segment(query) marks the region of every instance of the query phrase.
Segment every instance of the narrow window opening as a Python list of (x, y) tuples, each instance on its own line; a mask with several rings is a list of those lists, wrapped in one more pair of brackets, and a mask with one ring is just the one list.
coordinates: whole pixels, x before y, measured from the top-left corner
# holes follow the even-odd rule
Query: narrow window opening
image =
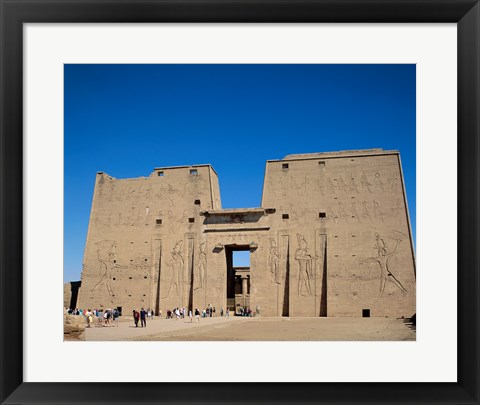
[(198, 170), (196, 169), (191, 169), (190, 172), (191, 175), (198, 175)]
[(161, 225), (162, 223), (162, 219), (156, 219), (156, 223), (157, 225)]
[(324, 212), (320, 212), (319, 214), (319, 218), (326, 218), (326, 213)]
[(289, 168), (289, 164), (287, 163), (283, 163), (282, 166), (282, 170), (288, 170)]
[(189, 218), (189, 223), (194, 223), (195, 221), (195, 219), (193, 218)]
[(289, 214), (282, 214), (282, 219), (289, 219)]
[(370, 317), (370, 309), (362, 309), (362, 317)]
[(202, 202), (198, 199), (194, 201), (195, 206), (196, 205), (200, 205), (201, 203)]
[(147, 276), (144, 276), (144, 279), (147, 279)]
[(320, 168), (324, 168), (325, 166), (325, 162), (323, 161), (319, 161), (318, 163)]
[(163, 171), (159, 171), (158, 174), (158, 176), (163, 177), (164, 176), (164, 172)]
[(130, 281), (132, 278), (133, 277), (129, 277)]

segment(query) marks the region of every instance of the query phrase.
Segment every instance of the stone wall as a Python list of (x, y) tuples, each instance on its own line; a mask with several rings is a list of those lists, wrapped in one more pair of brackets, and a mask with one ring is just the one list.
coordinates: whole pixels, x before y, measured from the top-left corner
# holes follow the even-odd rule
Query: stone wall
[(267, 163), (263, 203), (264, 207), (273, 206), (277, 207), (277, 214), (272, 217), (272, 228), (281, 230), (275, 243), (288, 244), (290, 261), (289, 288), (290, 316), (318, 316), (325, 311), (330, 316), (362, 316), (364, 310), (369, 310), (371, 316), (403, 316), (415, 314), (415, 264), (399, 156), (395, 151), (371, 150), (367, 151), (288, 156), (282, 161), (271, 161)]
[(123, 315), (141, 307), (167, 310), (179, 306), (189, 308), (226, 308), (227, 290), (227, 266), (231, 266), (231, 255), (234, 250), (250, 250), (250, 302), (253, 310), (259, 308), (263, 316), (411, 316), (415, 311), (415, 263), (400, 160), (398, 151), (371, 150), (286, 156), (283, 160), (267, 162), (261, 208), (222, 209), (217, 175), (210, 165), (188, 166), (156, 169), (148, 178), (118, 180), (102, 172), (97, 175), (84, 259), (79, 304), (82, 308), (122, 307)]

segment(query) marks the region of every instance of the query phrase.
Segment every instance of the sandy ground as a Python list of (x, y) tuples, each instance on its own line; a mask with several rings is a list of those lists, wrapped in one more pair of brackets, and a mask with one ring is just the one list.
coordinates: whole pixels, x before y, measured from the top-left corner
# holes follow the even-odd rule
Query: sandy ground
[(135, 327), (132, 320), (122, 319), (118, 326), (106, 327), (93, 327), (86, 330), (85, 337), (87, 341), (125, 341), (129, 340), (146, 341), (413, 341), (417, 338), (415, 329), (407, 320), (387, 318), (269, 318), (218, 317), (201, 319), (197, 322), (190, 323), (190, 319), (161, 319), (147, 320), (147, 328)]

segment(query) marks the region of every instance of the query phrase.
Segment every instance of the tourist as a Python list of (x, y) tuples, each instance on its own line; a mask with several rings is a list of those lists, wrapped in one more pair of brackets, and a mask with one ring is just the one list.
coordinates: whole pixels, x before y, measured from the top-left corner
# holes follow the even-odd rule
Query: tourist
[(158, 311), (158, 315), (161, 319), (162, 315), (162, 312), (160, 308)]
[(147, 313), (142, 306), (140, 313), (141, 325), (141, 327), (146, 327), (146, 317)]
[(93, 319), (91, 315), (90, 308), (86, 313), (85, 311), (86, 322), (87, 320), (87, 326), (85, 327), (89, 328), (91, 327), (91, 323)]
[(200, 312), (197, 307), (195, 310), (195, 316), (196, 322), (199, 322), (200, 314)]
[(150, 318), (151, 318), (151, 311), (149, 308), (147, 311), (147, 317)]
[(140, 316), (138, 312), (135, 310), (133, 310), (133, 315), (134, 319), (135, 327), (138, 327), (138, 324)]
[(229, 308), (227, 308), (226, 311), (226, 316), (228, 319), (229, 315)]
[(114, 322), (118, 328), (119, 318), (119, 314), (120, 316), (118, 309), (115, 308), (113, 311), (113, 318)]
[(213, 317), (217, 316), (215, 315), (216, 313), (216, 309), (217, 308), (213, 307)]
[(192, 310), (189, 310), (189, 315), (190, 321), (192, 324), (193, 321)]
[(223, 317), (223, 314), (224, 312), (222, 307), (220, 310), (220, 316)]

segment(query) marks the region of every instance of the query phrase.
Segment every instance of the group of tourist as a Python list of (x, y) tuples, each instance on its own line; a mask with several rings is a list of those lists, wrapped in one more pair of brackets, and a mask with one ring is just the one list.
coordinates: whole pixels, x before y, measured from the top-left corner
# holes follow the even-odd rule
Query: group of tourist
[(92, 309), (82, 309), (74, 308), (76, 309), (69, 308), (65, 311), (70, 315), (77, 315), (84, 316), (87, 324), (86, 328), (90, 328), (93, 323), (95, 317), (97, 320), (97, 325), (99, 326), (108, 327), (114, 325), (118, 327), (120, 313), (117, 308), (112, 309), (108, 308), (104, 310), (96, 309), (90, 310)]
[[(89, 310), (74, 308), (76, 309), (69, 308), (65, 311), (70, 315), (83, 315), (86, 319), (87, 327), (90, 328), (96, 317), (98, 326), (108, 327), (114, 325), (118, 327), (120, 313), (117, 308), (112, 309), (108, 308), (104, 310), (102, 309), (87, 309)], [(184, 307), (177, 307), (172, 310), (166, 310), (166, 319), (184, 319), (188, 317), (192, 323), (194, 316), (197, 323), (201, 318), (216, 317), (216, 308), (209, 305), (208, 307), (200, 310), (196, 307), (194, 311), (188, 310)], [(146, 320), (155, 318), (155, 310), (141, 308), (140, 312), (134, 309), (132, 313), (135, 326), (137, 328), (140, 321), (141, 327), (146, 327)], [(252, 310), (248, 307), (237, 308), (237, 315), (242, 316), (253, 316)], [(228, 308), (225, 311), (222, 307), (219, 312), (221, 317), (230, 317), (230, 312)], [(162, 312), (159, 308), (157, 316), (162, 317)], [(258, 314), (259, 316), (259, 307), (257, 309)]]
[(248, 307), (240, 307), (238, 310), (238, 314), (239, 316), (243, 316), (252, 317), (253, 315), (253, 311)]
[[(177, 307), (172, 310), (168, 309), (166, 312), (166, 319), (185, 319), (188, 317), (192, 322), (194, 315), (198, 322), (200, 317), (202, 318), (215, 317), (217, 312), (215, 307), (210, 306), (201, 310), (197, 308), (192, 312), (192, 310), (188, 311), (185, 307)], [(230, 312), (228, 308), (224, 311), (222, 307), (219, 312), (221, 317), (225, 316), (228, 317), (230, 316)], [(161, 310), (159, 313), (161, 314)]]
[(139, 312), (134, 309), (133, 312), (133, 318), (135, 326), (136, 327), (138, 327), (138, 322), (140, 321), (141, 323), (141, 327), (146, 327), (146, 318), (148, 317), (152, 317), (153, 318), (152, 312), (150, 310), (146, 311), (142, 306), (140, 312)]

